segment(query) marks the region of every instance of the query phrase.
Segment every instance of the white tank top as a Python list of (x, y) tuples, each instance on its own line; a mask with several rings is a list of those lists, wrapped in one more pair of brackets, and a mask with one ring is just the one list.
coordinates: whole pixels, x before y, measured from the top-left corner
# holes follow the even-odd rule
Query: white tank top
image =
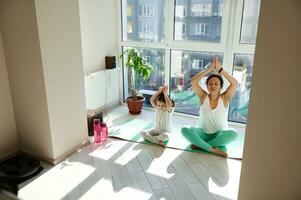
[(162, 110), (156, 109), (156, 123), (155, 128), (160, 131), (164, 131), (169, 132), (170, 130), (170, 125), (171, 117), (170, 117), (172, 112), (169, 112), (165, 110)]
[(207, 95), (203, 103), (200, 108), (200, 116), (202, 120), (202, 127), (204, 131), (208, 134), (212, 134), (215, 133), (220, 130), (228, 128), (228, 123), (227, 119), (228, 115), (228, 110), (226, 106), (225, 108), (223, 101), (221, 97), (219, 97), (218, 102), (218, 103), (215, 109), (211, 109), (209, 95)]

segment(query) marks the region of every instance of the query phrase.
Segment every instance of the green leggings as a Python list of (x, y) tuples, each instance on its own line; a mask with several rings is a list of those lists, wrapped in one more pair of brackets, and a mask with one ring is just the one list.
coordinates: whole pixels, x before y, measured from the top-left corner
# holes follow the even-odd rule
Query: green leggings
[(213, 147), (224, 146), (230, 143), (236, 139), (237, 137), (237, 133), (234, 129), (221, 130), (217, 132), (212, 134), (206, 134), (202, 128), (190, 127), (192, 128), (183, 127), (181, 130), (182, 134), (188, 141), (197, 146), (209, 152), (211, 152), (211, 148)]

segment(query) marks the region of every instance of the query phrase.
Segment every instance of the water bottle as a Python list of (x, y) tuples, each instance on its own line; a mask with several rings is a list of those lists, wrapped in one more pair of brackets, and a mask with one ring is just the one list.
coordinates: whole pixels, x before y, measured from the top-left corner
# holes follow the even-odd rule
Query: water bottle
[(103, 121), (100, 125), (101, 129), (101, 142), (106, 142), (108, 138), (108, 128), (105, 122), (104, 124)]
[(100, 119), (94, 119), (93, 125), (94, 131), (94, 143), (100, 143), (101, 141), (101, 126)]

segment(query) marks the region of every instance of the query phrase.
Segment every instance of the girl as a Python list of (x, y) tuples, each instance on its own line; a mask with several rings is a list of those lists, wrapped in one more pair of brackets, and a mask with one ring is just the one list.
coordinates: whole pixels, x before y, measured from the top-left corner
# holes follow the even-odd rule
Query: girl
[[(235, 78), (223, 69), (219, 63), (217, 55), (215, 55), (213, 63), (209, 68), (202, 71), (195, 75), (191, 80), (192, 88), (200, 99), (200, 114), (202, 115), (203, 121), (201, 125), (202, 128), (182, 128), (181, 133), (188, 141), (192, 143), (191, 148), (196, 149), (200, 148), (212, 153), (226, 157), (227, 157), (227, 153), (220, 150), (219, 147), (224, 146), (235, 140), (237, 136), (237, 132), (234, 130), (228, 128), (227, 119), (228, 115), (227, 111), (229, 104), (229, 102), (235, 91), (238, 83)], [(212, 72), (216, 72), (208, 76), (206, 82), (208, 93), (200, 87), (199, 82), (203, 77), (207, 75)], [(224, 76), (228, 80), (230, 84), (224, 93), (219, 93), (223, 85), (223, 81), (222, 76)]]
[(168, 87), (164, 86), (151, 97), (150, 101), (152, 105), (153, 109), (154, 107), (156, 111), (156, 118), (155, 127), (154, 129), (141, 131), (141, 134), (144, 139), (150, 142), (161, 145), (161, 146), (165, 147), (165, 143), (168, 139), (168, 134), (170, 131), (170, 118), (174, 105), (174, 101), (169, 99), (168, 95), (167, 97)]

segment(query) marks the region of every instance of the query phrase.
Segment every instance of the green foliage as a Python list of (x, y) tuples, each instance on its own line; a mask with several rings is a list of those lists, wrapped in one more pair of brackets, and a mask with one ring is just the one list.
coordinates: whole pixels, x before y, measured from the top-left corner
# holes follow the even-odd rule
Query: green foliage
[(125, 62), (125, 64), (128, 69), (128, 75), (129, 83), (131, 91), (133, 97), (136, 98), (137, 95), (139, 90), (140, 84), (142, 79), (147, 80), (151, 75), (153, 71), (153, 67), (148, 63), (136, 49), (127, 49), (127, 50), (123, 52), (120, 56), (121, 60), (124, 56), (126, 57)]

